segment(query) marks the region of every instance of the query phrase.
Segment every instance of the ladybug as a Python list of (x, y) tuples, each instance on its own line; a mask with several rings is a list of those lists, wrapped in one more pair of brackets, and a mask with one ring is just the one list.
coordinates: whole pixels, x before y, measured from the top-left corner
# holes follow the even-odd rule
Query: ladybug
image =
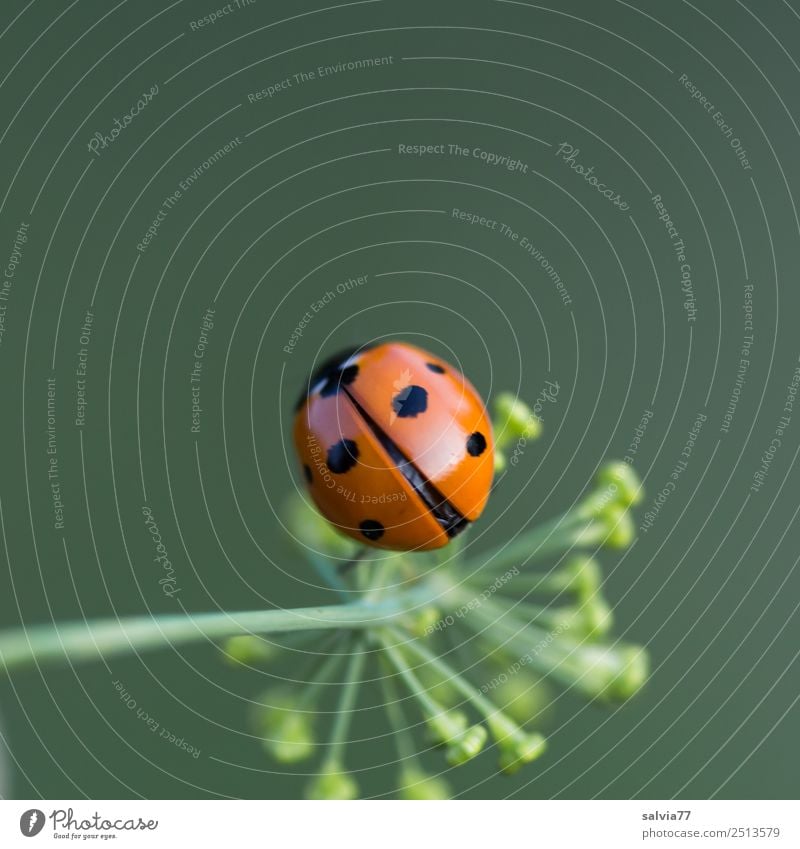
[(324, 517), (346, 535), (379, 548), (401, 551), (437, 549), (444, 546), (480, 516), (489, 496), (494, 470), (493, 428), (479, 394), (459, 370), (430, 353), (406, 343), (392, 342), (340, 353), (323, 363), (312, 375), (296, 409), (293, 437), (310, 495)]

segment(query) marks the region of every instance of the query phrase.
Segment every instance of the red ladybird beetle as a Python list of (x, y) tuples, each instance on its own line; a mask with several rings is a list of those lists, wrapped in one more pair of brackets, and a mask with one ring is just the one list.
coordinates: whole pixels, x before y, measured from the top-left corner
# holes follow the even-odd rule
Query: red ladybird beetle
[(457, 369), (432, 354), (409, 344), (395, 342), (344, 352), (326, 361), (314, 372), (297, 407), (294, 425), (295, 445), (311, 495), (322, 514), (342, 532), (359, 541), (390, 550), (427, 550), (442, 547), (481, 515), (489, 496), (494, 470), (494, 450), (491, 424), (479, 394)]

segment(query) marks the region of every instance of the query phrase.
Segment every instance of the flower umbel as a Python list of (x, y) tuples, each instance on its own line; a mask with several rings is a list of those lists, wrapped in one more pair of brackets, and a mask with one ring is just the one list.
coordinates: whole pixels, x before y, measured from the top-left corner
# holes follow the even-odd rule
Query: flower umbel
[[(328, 631), (331, 637), (302, 681), (289, 674), (255, 700), (252, 727), (270, 759), (292, 767), (319, 757), (305, 792), (312, 799), (355, 799), (364, 791), (350, 747), (359, 727), (359, 696), (383, 686), (381, 703), (397, 748), (397, 795), (407, 799), (441, 799), (452, 795), (448, 782), (440, 773), (477, 758), (490, 758), (499, 771), (511, 775), (542, 756), (547, 746), (542, 727), (552, 707), (551, 687), (555, 685), (594, 700), (616, 703), (633, 695), (648, 678), (648, 658), (644, 649), (612, 638), (613, 610), (603, 595), (603, 575), (596, 556), (600, 549), (624, 549), (632, 543), (636, 528), (629, 511), (643, 499), (640, 481), (629, 463), (604, 464), (586, 495), (563, 515), (524, 530), (510, 542), (479, 554), (464, 545), (463, 534), (441, 552), (412, 554), (381, 553), (343, 573), (336, 567), (359, 556), (353, 541), (342, 538), (298, 496), (288, 507), (286, 522), (309, 561), (340, 601), (323, 607), (174, 615), (68, 623), (0, 633), (0, 675), (31, 664), (90, 661), (172, 645), (217, 641), (225, 662), (244, 675), (264, 674), (256, 667), (268, 667), (277, 678), (285, 653), (267, 634)], [(542, 424), (527, 405), (507, 393), (498, 398), (498, 447), (507, 448), (538, 437)], [(321, 710), (332, 692), (334, 710)]]
[[(613, 611), (602, 594), (603, 574), (595, 554), (602, 548), (623, 549), (633, 542), (635, 526), (628, 510), (641, 500), (641, 486), (634, 470), (626, 463), (607, 463), (597, 472), (594, 485), (582, 500), (563, 515), (526, 531), (506, 546), (486, 554), (466, 556), (463, 547), (448, 556), (387, 554), (350, 579), (349, 589), (374, 602), (422, 585), (434, 592), (406, 615), (360, 631), (370, 649), (385, 687), (384, 704), (397, 743), (400, 768), (397, 791), (400, 798), (440, 798), (450, 792), (441, 776), (430, 774), (421, 764), (418, 751), (429, 747), (442, 751), (441, 768), (457, 767), (491, 750), (499, 771), (512, 775), (544, 754), (547, 742), (539, 729), (551, 703), (550, 682), (597, 700), (614, 703), (629, 698), (645, 683), (648, 667), (646, 652), (640, 647), (620, 643), (612, 639)], [(508, 433), (507, 442), (524, 428), (528, 439), (537, 427), (527, 406), (502, 395), (499, 412)], [(339, 733), (335, 759), (328, 756), (309, 792), (317, 797), (327, 788), (334, 795), (332, 774), (341, 775), (344, 748)], [(472, 656), (458, 663), (454, 645)], [(314, 513), (308, 512), (304, 524), (324, 521)], [(535, 571), (543, 561), (556, 561), (556, 567)], [(407, 718), (409, 709), (418, 715)]]

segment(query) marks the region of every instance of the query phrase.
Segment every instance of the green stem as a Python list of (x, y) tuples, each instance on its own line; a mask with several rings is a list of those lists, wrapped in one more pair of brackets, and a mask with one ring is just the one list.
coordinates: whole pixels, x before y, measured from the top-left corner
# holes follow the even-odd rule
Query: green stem
[(173, 646), (217, 640), (236, 635), (331, 629), (364, 629), (387, 623), (402, 617), (435, 598), (441, 589), (427, 581), (409, 590), (401, 591), (384, 600), (372, 603), (362, 601), (330, 606), (277, 610), (171, 615), (67, 622), (61, 625), (40, 625), (0, 632), (0, 674), (17, 668), (55, 661), (85, 662), (107, 657), (141, 652)]
[(309, 678), (309, 683), (302, 688), (297, 704), (297, 711), (305, 711), (316, 712), (315, 706), (323, 687), (329, 684), (331, 677), (342, 660), (342, 654), (329, 654), (315, 666)]
[(569, 591), (571, 576), (565, 575), (561, 569), (555, 568), (548, 572), (522, 572), (513, 578), (513, 587), (518, 596), (526, 596), (531, 594), (552, 595), (558, 596)]
[(512, 612), (488, 602), (484, 609), (475, 609), (469, 617), (465, 617), (465, 621), (475, 620), (473, 629), (478, 635), (490, 628), (495, 639), (502, 638), (505, 651), (517, 651), (527, 657), (533, 649), (534, 655), (530, 662), (533, 667), (544, 673), (552, 673), (555, 667), (574, 651), (574, 643), (565, 648), (565, 639), (562, 634), (544, 629), (531, 622), (527, 622), (517, 618)]
[(376, 563), (367, 588), (368, 591), (365, 596), (365, 600), (373, 601), (385, 595), (387, 590), (402, 568), (404, 554), (394, 554), (381, 559)]
[(387, 640), (383, 639), (382, 643), (384, 652), (405, 682), (411, 692), (416, 698), (425, 712), (432, 717), (442, 712), (442, 707), (430, 697), (422, 684), (405, 661), (398, 649)]
[(408, 729), (404, 712), (400, 705), (396, 688), (390, 678), (384, 676), (381, 681), (385, 700), (384, 707), (394, 732), (393, 736), (397, 750), (400, 766), (404, 768), (417, 759), (416, 753), (412, 743), (412, 737)]
[[(420, 659), (429, 664), (443, 675), (446, 681), (451, 683), (459, 690), (466, 700), (472, 703), (476, 710), (489, 720), (493, 715), (501, 713), (499, 709), (479, 692), (448, 664), (417, 641), (413, 640), (404, 644), (418, 655)], [(395, 631), (390, 631), (396, 638), (400, 638)]]
[(307, 556), (319, 575), (325, 582), (330, 589), (334, 590), (343, 598), (349, 598), (352, 592), (337, 572), (336, 567), (327, 559), (313, 552), (307, 552)]
[(513, 565), (525, 566), (549, 556), (567, 551), (574, 546), (589, 546), (601, 543), (609, 531), (603, 523), (578, 515), (573, 511), (550, 521), (544, 523), (525, 533), (483, 561), (471, 560), (465, 563), (462, 568), (468, 573), (483, 570), (495, 572)]
[[(552, 605), (544, 606), (510, 597), (497, 593), (492, 598), (480, 601), (478, 605), (471, 607), (467, 615), (484, 603), (499, 616), (512, 616), (523, 615), (526, 619), (526, 627), (566, 630), (581, 623), (581, 617), (587, 618), (590, 603), (585, 600), (575, 607), (556, 606)], [(474, 602), (477, 597), (466, 586), (453, 588), (452, 594), (455, 599), (463, 602), (462, 607)]]
[(574, 688), (591, 698), (601, 696), (622, 699), (630, 697), (642, 686), (648, 675), (647, 657), (641, 647), (617, 642), (593, 641), (581, 636), (574, 637), (557, 629), (549, 632), (523, 622), (501, 609), (491, 612), (491, 604), (485, 609), (477, 609), (467, 620), (471, 627), (477, 626), (481, 620), (492, 630), (496, 646), (501, 639), (504, 653), (516, 658), (508, 667), (507, 674), (515, 674), (522, 666), (529, 665), (538, 672), (551, 677), (569, 689)]
[(359, 641), (354, 647), (346, 673), (345, 680), (332, 729), (329, 744), (329, 750), (325, 760), (332, 772), (341, 767), (343, 753), (347, 735), (351, 722), (357, 694), (361, 679), (365, 656), (363, 644)]

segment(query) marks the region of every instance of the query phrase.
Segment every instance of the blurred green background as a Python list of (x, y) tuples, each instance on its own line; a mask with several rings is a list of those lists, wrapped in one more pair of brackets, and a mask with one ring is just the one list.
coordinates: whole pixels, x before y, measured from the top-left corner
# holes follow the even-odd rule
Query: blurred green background
[[(798, 447), (800, 408), (794, 409), (760, 487), (750, 489), (778, 428), (798, 361), (798, 33), (798, 4), (564, 2), (547, 6), (524, 2), (250, 2), (198, 26), (216, 8), (206, 2), (47, 2), (30, 9), (19, 1), (4, 4), (3, 161), (0, 262), (13, 262), (0, 347), (1, 626), (100, 616), (329, 603), (277, 516), (298, 480), (287, 436), (294, 400), (316, 357), (373, 339), (406, 338), (458, 363), (486, 397), (508, 388), (533, 401), (548, 380), (560, 383), (558, 400), (543, 411), (545, 434), (507, 475), (473, 537), (475, 548), (488, 547), (574, 503), (604, 458), (624, 456), (645, 413), (653, 412), (634, 458), (649, 492), (639, 522), (669, 481), (698, 415), (706, 416), (687, 463), (648, 529), (626, 555), (603, 557), (619, 635), (649, 647), (654, 673), (643, 693), (617, 711), (560, 698), (545, 758), (509, 779), (481, 759), (447, 776), (465, 797), (787, 797), (798, 788)], [(77, 667), (20, 672), (0, 682), (0, 704), (15, 797), (296, 797), (306, 779), (269, 763), (247, 726), (248, 703), (271, 678), (226, 667), (212, 647), (202, 646)], [(354, 763), (371, 795), (392, 792), (392, 748), (378, 710), (367, 710)], [(152, 509), (174, 565), (177, 596), (165, 596), (141, 507)], [(197, 759), (156, 737), (119, 699), (115, 679), (161, 724), (202, 752)], [(191, 378), (203, 316), (214, 308), (199, 384), (199, 432), (193, 432)], [(753, 343), (740, 381), (747, 284), (752, 285)], [(303, 71), (381, 57), (381, 63), (299, 81)], [(290, 336), (312, 304), (332, 290), (336, 296), (313, 316), (292, 348)], [(81, 350), (86, 349), (85, 424), (76, 426)], [(58, 528), (48, 470), (56, 456), (64, 525)], [(487, 163), (476, 150), (520, 161), (515, 170)], [(454, 209), (499, 222), (494, 229), (458, 219)], [(425, 157), (401, 152), (400, 145), (444, 145)], [(673, 238), (652, 199), (659, 194), (679, 235)], [(614, 205), (587, 178), (593, 174), (628, 206)], [(687, 287), (674, 248), (679, 237), (686, 248)], [(335, 285), (364, 274), (367, 282), (340, 294)], [(283, 677), (302, 665), (299, 654), (274, 671)], [(88, 145), (97, 132), (110, 140), (94, 154)], [(158, 90), (126, 123), (143, 91)], [(89, 341), (81, 339), (87, 310), (94, 314)], [(56, 386), (48, 434), (48, 378)], [(289, 79), (272, 97), (255, 94)], [(141, 243), (160, 212), (156, 236)]]

